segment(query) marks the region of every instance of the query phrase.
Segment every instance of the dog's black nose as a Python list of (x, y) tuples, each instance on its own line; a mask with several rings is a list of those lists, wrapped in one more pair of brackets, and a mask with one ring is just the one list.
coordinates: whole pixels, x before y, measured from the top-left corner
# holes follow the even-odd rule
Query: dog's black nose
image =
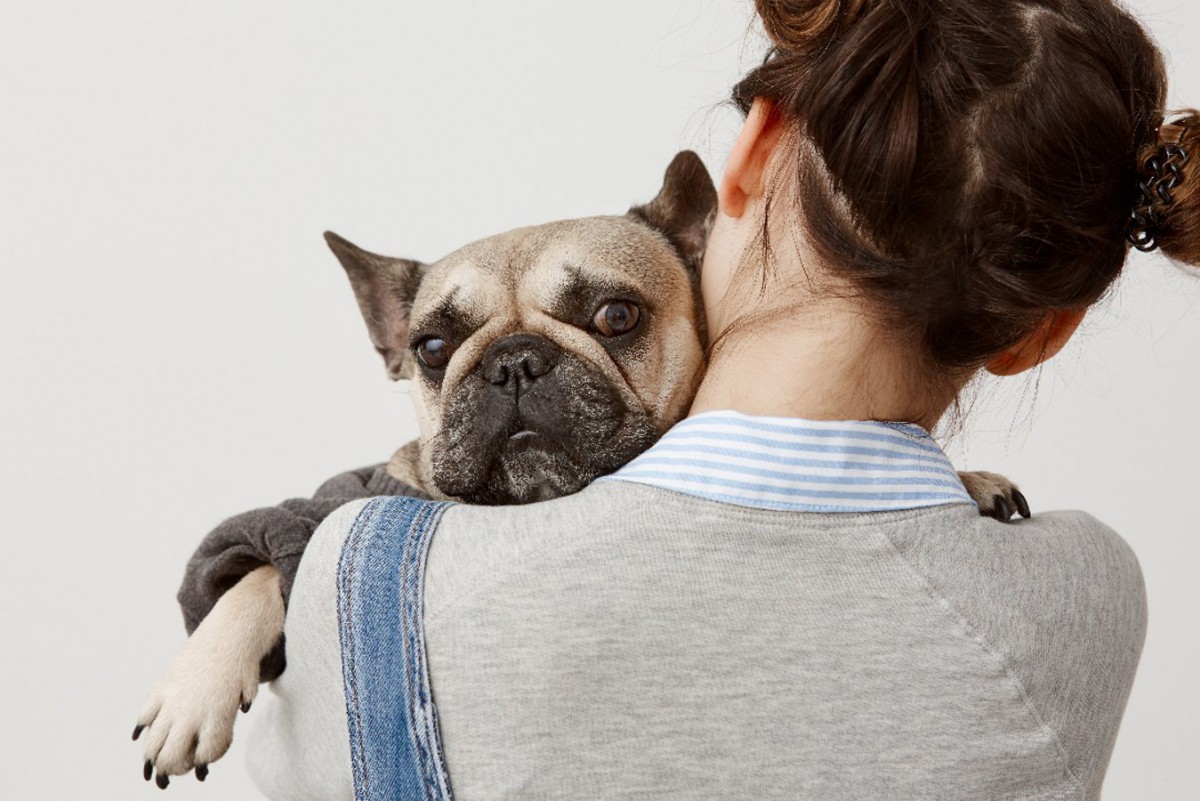
[(527, 334), (515, 334), (494, 342), (485, 353), (481, 363), (481, 372), (486, 381), (511, 393), (519, 392), (523, 386), (531, 384), (552, 370), (557, 364), (560, 352), (558, 347), (543, 337)]

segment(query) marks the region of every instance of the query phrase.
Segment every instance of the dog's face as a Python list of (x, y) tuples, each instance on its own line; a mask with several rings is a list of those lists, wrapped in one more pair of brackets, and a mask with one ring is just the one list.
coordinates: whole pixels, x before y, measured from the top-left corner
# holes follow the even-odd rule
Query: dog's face
[(584, 218), (519, 229), (473, 243), (430, 265), (372, 255), (329, 233), (327, 239), (350, 276), (369, 331), (393, 378), (410, 378), (421, 432), (420, 475), (442, 494), (478, 504), (524, 503), (571, 493), (631, 460), (685, 414), (703, 367), (703, 322), (697, 277), (707, 229), (716, 209), (716, 192), (696, 154), (684, 152), (672, 162), (658, 197), (623, 216)]

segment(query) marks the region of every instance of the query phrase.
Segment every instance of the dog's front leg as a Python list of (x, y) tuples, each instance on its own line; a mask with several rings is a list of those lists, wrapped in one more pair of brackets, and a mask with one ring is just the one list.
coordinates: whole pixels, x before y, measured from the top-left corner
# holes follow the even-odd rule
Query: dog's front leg
[(231, 742), (237, 709), (247, 711), (258, 690), (260, 661), (278, 641), (283, 632), (285, 612), (279, 586), (279, 573), (271, 566), (263, 566), (250, 573), (224, 594), (186, 642), (154, 687), (138, 716), (134, 739), (146, 731), (144, 775), (148, 781), (157, 770), (157, 785), (166, 788), (170, 775), (180, 775), (195, 768), (198, 779), (204, 780), (210, 764), (225, 754)]

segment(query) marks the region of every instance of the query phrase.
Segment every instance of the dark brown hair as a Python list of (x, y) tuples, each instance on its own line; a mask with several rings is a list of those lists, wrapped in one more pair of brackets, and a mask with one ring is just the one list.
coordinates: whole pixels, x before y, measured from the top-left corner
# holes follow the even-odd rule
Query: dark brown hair
[(1154, 237), (1168, 256), (1200, 264), (1200, 120), (1191, 111), (1178, 120), (1184, 127), (1164, 126), (1165, 72), (1160, 53), (1136, 19), (1108, 0), (755, 0), (773, 47), (768, 59), (734, 88), (734, 99), (745, 112), (756, 97), (768, 98), (811, 146), (798, 148), (798, 204), (814, 247), (829, 266), (865, 293), (901, 332), (912, 335), (939, 369), (972, 369), (1026, 337), (1054, 310), (1080, 310), (1099, 300), (1119, 273), (1128, 253), (1127, 231), (1144, 161), (1165, 138), (1182, 139), (1192, 159)]

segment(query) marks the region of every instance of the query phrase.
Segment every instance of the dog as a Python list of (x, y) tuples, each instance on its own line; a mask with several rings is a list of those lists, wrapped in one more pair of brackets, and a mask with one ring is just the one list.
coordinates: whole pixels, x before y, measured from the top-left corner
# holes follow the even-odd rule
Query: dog
[[(619, 216), (590, 217), (522, 228), (475, 242), (432, 264), (376, 255), (328, 232), (325, 239), (347, 273), (371, 339), (392, 380), (409, 379), (421, 437), (397, 450), (386, 466), (389, 476), (428, 497), (491, 505), (534, 502), (573, 493), (639, 455), (686, 414), (704, 369), (706, 340), (699, 277), (707, 233), (717, 209), (716, 189), (698, 156), (686, 150), (672, 160), (656, 198)], [(281, 639), (285, 612), (277, 570), (267, 565), (249, 573), (221, 597), (156, 684), (139, 715), (134, 740), (146, 729), (144, 775), (166, 788), (170, 776), (194, 770), (201, 781), (229, 745), (238, 708), (247, 710), (258, 689), (261, 661)], [(963, 474), (983, 513), (1008, 519), (1014, 509), (1029, 512), (1017, 488), (994, 473)]]

